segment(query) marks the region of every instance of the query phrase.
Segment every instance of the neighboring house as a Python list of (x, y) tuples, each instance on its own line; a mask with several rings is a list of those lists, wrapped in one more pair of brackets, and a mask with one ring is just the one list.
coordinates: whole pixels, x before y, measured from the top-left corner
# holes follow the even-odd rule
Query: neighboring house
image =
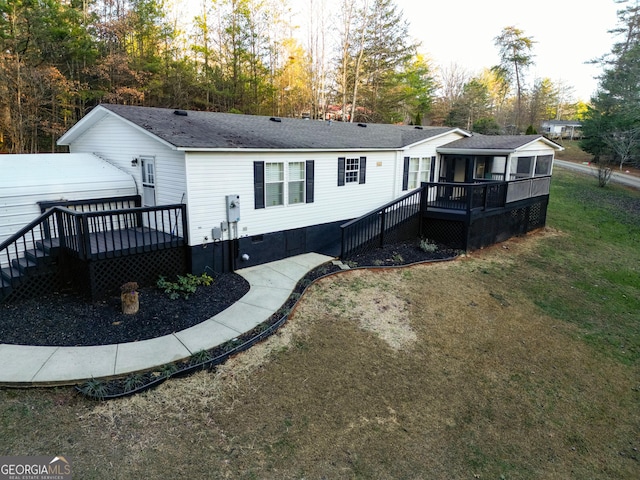
[[(85, 240), (84, 255), (96, 263), (93, 270), (106, 270), (119, 262), (116, 273), (105, 273), (112, 282), (130, 280), (125, 276), (163, 262), (191, 272), (226, 271), (312, 251), (335, 255), (346, 254), (345, 237), (351, 247), (370, 242), (372, 226), (388, 228), (378, 209), (383, 205), (397, 216), (400, 211), (410, 211), (402, 201), (424, 209), (423, 231), (442, 241), (452, 240), (463, 248), (475, 248), (472, 226), (490, 213), (510, 216), (512, 208), (545, 208), (554, 152), (562, 147), (540, 136), (499, 137), (477, 136), (456, 128), (359, 124), (114, 105), (98, 105), (59, 140), (59, 145), (68, 145), (71, 154), (95, 154), (135, 179), (143, 206), (121, 221), (123, 213), (111, 213), (118, 221), (99, 219), (96, 213), (88, 219), (65, 210), (58, 213), (76, 217), (68, 221), (102, 238)], [(526, 229), (502, 228), (493, 237), (526, 230), (537, 222), (526, 222)], [(357, 218), (369, 213), (373, 223), (359, 230)], [(139, 262), (119, 257), (135, 253), (149, 258)], [(125, 235), (105, 235), (111, 228), (129, 232)], [(90, 219), (101, 225), (99, 232), (92, 230)], [(187, 255), (169, 253), (184, 246)], [(446, 234), (450, 231), (462, 232), (456, 239)], [(120, 249), (114, 254), (109, 252), (107, 246)], [(513, 205), (504, 205), (510, 194)], [(342, 227), (350, 220), (350, 230)]]
[(572, 120), (573, 121), (555, 120), (542, 121), (541, 127), (544, 134), (553, 139), (578, 139), (582, 137), (582, 130), (581, 132), (582, 125), (580, 121)]

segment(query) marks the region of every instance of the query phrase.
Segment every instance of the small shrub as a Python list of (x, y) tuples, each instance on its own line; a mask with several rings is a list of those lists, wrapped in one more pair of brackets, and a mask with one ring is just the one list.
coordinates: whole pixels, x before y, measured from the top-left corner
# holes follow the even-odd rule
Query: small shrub
[(137, 373), (128, 376), (124, 381), (124, 391), (130, 392), (139, 388), (143, 386), (145, 382), (144, 375)]
[(402, 255), (396, 252), (395, 252), (392, 257), (393, 262), (398, 263), (403, 263), (404, 261), (404, 259)]
[(84, 395), (91, 398), (95, 398), (100, 400), (104, 399), (107, 394), (107, 387), (105, 383), (100, 380), (95, 379), (91, 379), (80, 386), (79, 389)]
[(422, 239), (419, 245), (421, 250), (426, 253), (432, 253), (437, 252), (438, 248), (437, 244), (433, 243), (428, 239)]
[(211, 360), (212, 356), (211, 356), (210, 352), (209, 352), (205, 350), (200, 350), (193, 355), (192, 358), (193, 363), (198, 364), (203, 363), (209, 360)]
[(202, 275), (198, 276), (190, 274), (183, 276), (177, 275), (177, 282), (171, 282), (161, 275), (157, 282), (157, 286), (162, 289), (168, 294), (170, 299), (174, 300), (182, 296), (184, 299), (188, 299), (190, 295), (196, 292), (198, 286), (210, 286), (213, 282), (213, 278), (204, 272)]
[(166, 378), (170, 377), (178, 371), (178, 366), (172, 363), (170, 364), (166, 364), (160, 367), (159, 372), (159, 376)]

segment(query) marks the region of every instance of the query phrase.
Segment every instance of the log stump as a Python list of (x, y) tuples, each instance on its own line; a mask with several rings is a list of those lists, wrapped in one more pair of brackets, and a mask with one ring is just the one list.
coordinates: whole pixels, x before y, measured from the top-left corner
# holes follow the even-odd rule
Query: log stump
[(121, 286), (121, 293), (122, 313), (130, 315), (139, 312), (139, 295), (137, 291), (138, 285), (136, 282), (128, 282)]

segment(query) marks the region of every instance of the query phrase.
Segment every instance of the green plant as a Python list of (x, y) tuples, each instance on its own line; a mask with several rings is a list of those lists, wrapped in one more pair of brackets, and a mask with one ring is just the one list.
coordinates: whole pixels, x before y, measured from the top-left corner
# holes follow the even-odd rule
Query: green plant
[(432, 242), (428, 239), (421, 239), (420, 242), (419, 246), (422, 251), (426, 253), (432, 253), (436, 252), (438, 249), (438, 245)]
[(402, 255), (396, 252), (394, 252), (394, 253), (392, 256), (392, 260), (396, 263), (403, 263), (404, 261), (404, 259)]
[(212, 358), (210, 352), (206, 350), (200, 350), (193, 355), (192, 358), (193, 363), (198, 364), (203, 363), (211, 359)]
[(80, 386), (79, 389), (85, 396), (102, 400), (104, 399), (107, 393), (107, 386), (103, 381), (95, 379), (91, 379)]
[(124, 381), (124, 387), (125, 391), (132, 391), (140, 387), (144, 384), (144, 375), (137, 373), (139, 374), (133, 374), (128, 376)]
[(184, 299), (188, 299), (190, 295), (196, 292), (198, 286), (210, 286), (213, 282), (213, 278), (204, 272), (202, 275), (198, 276), (190, 274), (183, 276), (178, 275), (176, 282), (168, 281), (164, 276), (160, 276), (156, 284), (158, 288), (162, 289), (168, 294), (170, 299), (174, 300), (182, 296)]
[(168, 364), (166, 364), (161, 366), (159, 370), (159, 376), (166, 378), (170, 377), (178, 371), (178, 368), (176, 364), (172, 363)]

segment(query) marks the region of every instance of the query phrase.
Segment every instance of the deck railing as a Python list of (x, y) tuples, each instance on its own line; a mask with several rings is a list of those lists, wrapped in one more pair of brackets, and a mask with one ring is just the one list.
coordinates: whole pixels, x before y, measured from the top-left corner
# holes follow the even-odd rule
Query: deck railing
[(21, 276), (24, 270), (37, 265), (39, 259), (45, 260), (50, 257), (50, 252), (62, 249), (69, 255), (82, 260), (106, 258), (175, 247), (187, 244), (187, 229), (186, 204), (172, 205), (82, 212), (59, 206), (52, 207), (36, 219), (0, 244), (0, 266), (6, 280), (11, 281)]
[(505, 182), (501, 181), (489, 181), (485, 180), (474, 183), (448, 183), (444, 182), (432, 183), (422, 183), (427, 198), (425, 204), (426, 210), (435, 209), (450, 210), (467, 213), (477, 209), (485, 210), (504, 207), (508, 204), (525, 199), (549, 194), (551, 176), (541, 176)]
[(84, 212), (112, 210), (118, 210), (142, 207), (140, 195), (130, 195), (132, 196), (106, 197), (92, 199), (74, 200), (44, 201), (38, 202), (42, 214), (51, 207), (65, 207), (75, 211)]
[(482, 209), (499, 208), (505, 205), (505, 197), (507, 190), (507, 182), (501, 182), (485, 181), (480, 183), (424, 183), (422, 184), (425, 189), (427, 199), (425, 203), (425, 209), (436, 209), (451, 210), (463, 212), (469, 212), (476, 209)]
[[(367, 250), (382, 246), (391, 239), (388, 237), (396, 237), (402, 234), (404, 230), (411, 229), (411, 221), (419, 222), (421, 217), (422, 188), (419, 188), (385, 205), (358, 218), (341, 225), (341, 258), (345, 258)], [(415, 236), (419, 230), (419, 223), (416, 223)]]

